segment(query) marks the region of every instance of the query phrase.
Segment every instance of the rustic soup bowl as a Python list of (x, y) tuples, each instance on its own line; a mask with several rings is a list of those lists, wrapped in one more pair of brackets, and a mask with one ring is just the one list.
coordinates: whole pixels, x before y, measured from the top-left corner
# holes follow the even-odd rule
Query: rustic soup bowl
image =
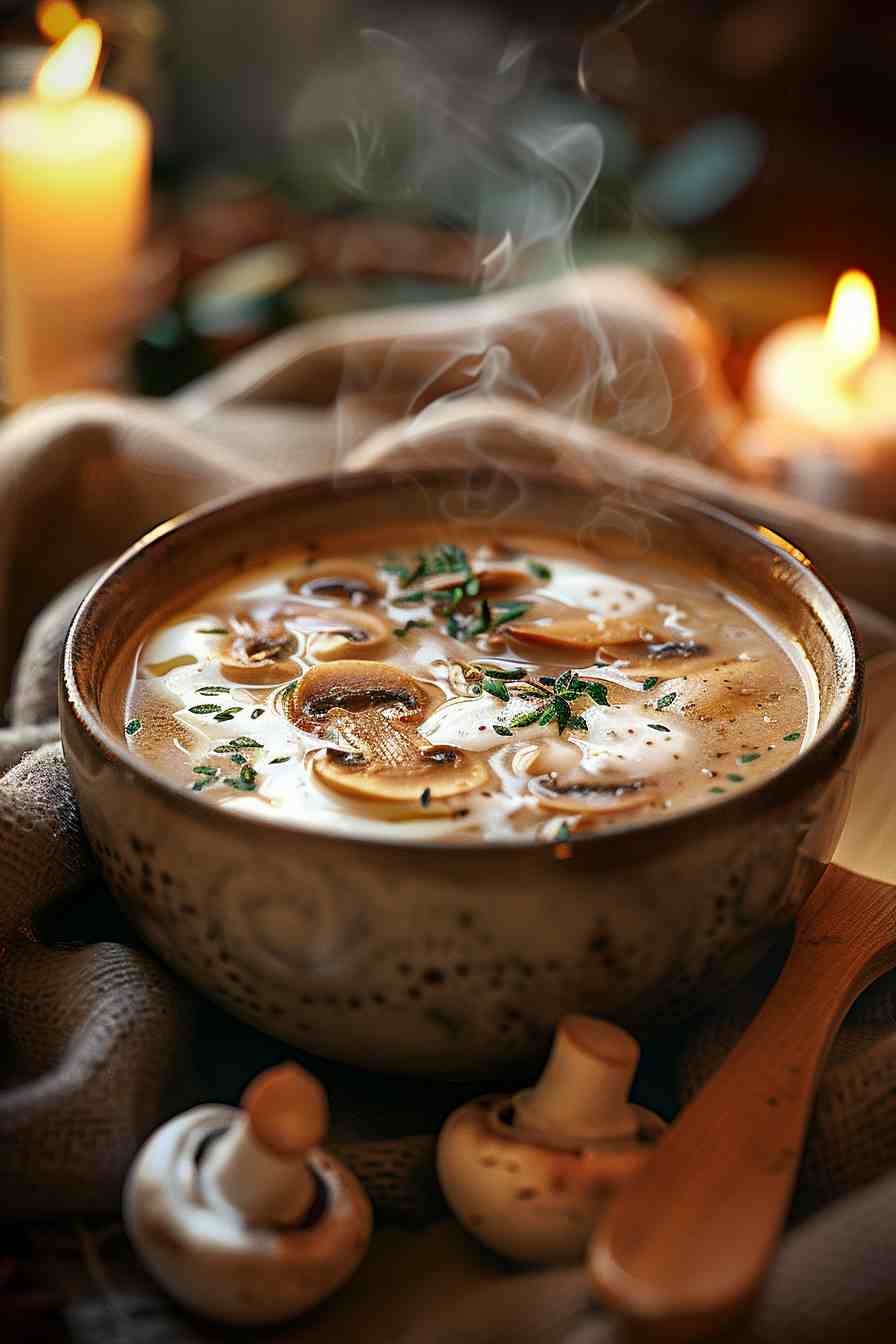
[[(476, 483), (462, 473), (416, 473), (411, 480), (373, 474), (281, 486), (193, 512), (159, 528), (125, 554), (96, 585), (74, 620), (64, 654), (61, 700), (63, 742), (86, 828), (107, 882), (141, 934), (166, 962), (234, 1014), (302, 1048), (353, 1064), (427, 1075), (469, 1076), (513, 1068), (542, 1052), (560, 1015), (574, 1010), (606, 1015), (642, 1033), (664, 1026), (720, 994), (755, 961), (803, 901), (839, 831), (848, 791), (845, 763), (856, 732), (862, 674), (851, 625), (837, 599), (801, 554), (773, 534), (695, 503), (653, 491), (642, 492), (635, 506), (533, 468), (521, 484), (520, 472)], [(527, 842), (446, 844), (345, 837), (224, 811), (168, 783), (127, 750), (122, 735), (124, 693), (139, 641), (160, 616), (182, 604), (184, 592), (233, 575), (268, 551), (360, 527), (462, 516), (486, 499), (497, 525), (580, 528), (602, 544), (670, 548), (732, 577), (804, 645), (817, 674), (821, 700), (820, 730), (799, 756), (776, 776), (697, 808), (575, 839), (568, 848)]]

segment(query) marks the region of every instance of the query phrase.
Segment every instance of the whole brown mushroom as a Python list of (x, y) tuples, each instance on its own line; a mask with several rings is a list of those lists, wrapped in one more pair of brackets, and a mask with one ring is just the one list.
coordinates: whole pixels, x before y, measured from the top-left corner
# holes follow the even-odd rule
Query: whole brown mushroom
[(617, 1188), (639, 1170), (665, 1126), (657, 1116), (627, 1101), (639, 1054), (638, 1044), (627, 1032), (608, 1022), (576, 1015), (564, 1018), (557, 1031), (551, 1056), (535, 1088), (510, 1096), (487, 1096), (465, 1105), (449, 1118), (438, 1139), (437, 1170), (445, 1197), (458, 1219), (475, 1237), (500, 1254), (517, 1261), (551, 1264), (573, 1263), (581, 1259), (594, 1226)]

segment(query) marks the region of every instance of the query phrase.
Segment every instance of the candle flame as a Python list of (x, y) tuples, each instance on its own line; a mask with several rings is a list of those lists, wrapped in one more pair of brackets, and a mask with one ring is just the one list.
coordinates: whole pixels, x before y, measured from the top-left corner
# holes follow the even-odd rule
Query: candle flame
[(102, 46), (102, 33), (98, 24), (90, 19), (78, 23), (63, 41), (51, 51), (38, 70), (34, 85), (36, 93), (40, 98), (56, 101), (65, 101), (80, 97), (89, 90), (95, 74)]
[(76, 5), (67, 0), (41, 0), (36, 13), (36, 23), (42, 35), (55, 43), (64, 39), (80, 21), (81, 16)]
[(824, 335), (826, 351), (837, 376), (845, 380), (860, 370), (875, 353), (880, 340), (879, 323), (875, 289), (869, 277), (856, 269), (842, 275), (834, 290)]

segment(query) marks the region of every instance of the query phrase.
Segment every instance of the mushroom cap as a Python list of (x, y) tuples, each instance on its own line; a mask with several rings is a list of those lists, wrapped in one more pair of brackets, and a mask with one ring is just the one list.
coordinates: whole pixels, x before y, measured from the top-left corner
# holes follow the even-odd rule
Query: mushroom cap
[(342, 604), (347, 602), (354, 607), (365, 605), (383, 596), (386, 588), (373, 566), (356, 560), (340, 557), (327, 557), (290, 576), (286, 581), (287, 589), (304, 597), (324, 601), (332, 600)]
[(390, 627), (379, 615), (354, 608), (336, 608), (320, 612), (320, 625), (318, 629), (309, 633), (306, 646), (307, 655), (320, 662), (344, 659), (344, 655), (362, 649), (367, 653), (381, 653), (391, 639)]
[(652, 783), (639, 780), (617, 784), (601, 782), (593, 779), (561, 780), (553, 772), (533, 777), (529, 783), (529, 790), (538, 800), (541, 807), (550, 812), (566, 814), (608, 815), (637, 809), (653, 802), (657, 796), (657, 789)]
[(147, 1268), (175, 1299), (196, 1312), (229, 1324), (258, 1325), (286, 1321), (317, 1304), (349, 1279), (366, 1253), (372, 1229), (371, 1206), (357, 1178), (331, 1155), (315, 1149), (306, 1158), (321, 1191), (321, 1215), (305, 1225), (284, 1229), (250, 1228), (237, 1218), (225, 1217), (202, 1202), (194, 1170), (204, 1145), (241, 1113), (231, 1107), (203, 1106), (175, 1118), (151, 1136), (136, 1158), (126, 1181), (123, 1212), (130, 1239)]
[(242, 615), (238, 620), (235, 631), (221, 655), (220, 666), (223, 676), (230, 681), (246, 685), (275, 685), (289, 680), (299, 674), (300, 667), (292, 658), (298, 646), (296, 637), (278, 619), (255, 619), (248, 615)]
[(413, 724), (420, 723), (443, 694), (437, 688), (420, 682), (390, 664), (372, 660), (341, 659), (310, 668), (284, 696), (282, 704), (285, 713), (298, 727), (312, 731), (318, 731), (334, 709), (356, 714), (378, 707), (387, 719)]
[[(498, 1253), (516, 1261), (547, 1264), (572, 1264), (582, 1258), (594, 1227), (616, 1190), (638, 1171), (651, 1154), (651, 1144), (637, 1139), (566, 1151), (521, 1141), (499, 1117), (512, 1105), (508, 1097), (485, 1097), (467, 1104), (450, 1116), (439, 1137), (436, 1168), (445, 1197), (460, 1222), (477, 1238)], [(644, 1133), (654, 1135), (645, 1118)]]
[(541, 646), (579, 656), (595, 653), (598, 648), (634, 643), (641, 644), (652, 635), (642, 619), (622, 617), (597, 620), (583, 616), (575, 618), (563, 618), (540, 624), (529, 622), (515, 622), (506, 624), (500, 629), (508, 638), (526, 644)]
[(415, 589), (426, 593), (448, 591), (456, 587), (463, 587), (474, 578), (478, 584), (478, 591), (474, 596), (513, 591), (522, 587), (531, 587), (531, 577), (521, 570), (510, 568), (490, 568), (477, 566), (471, 571), (460, 571), (436, 574), (425, 577), (412, 585)]
[[(405, 743), (397, 748), (405, 757), (393, 766), (383, 764), (383, 755), (365, 756), (362, 752), (326, 751), (315, 760), (313, 770), (318, 779), (336, 792), (359, 799), (393, 803), (415, 803), (414, 812), (433, 815), (453, 810), (444, 804), (485, 785), (490, 777), (488, 767), (474, 755), (456, 748), (433, 745), (423, 738), (400, 731), (397, 725), (381, 724), (391, 738), (401, 736)], [(390, 755), (397, 755), (395, 745), (390, 741)]]

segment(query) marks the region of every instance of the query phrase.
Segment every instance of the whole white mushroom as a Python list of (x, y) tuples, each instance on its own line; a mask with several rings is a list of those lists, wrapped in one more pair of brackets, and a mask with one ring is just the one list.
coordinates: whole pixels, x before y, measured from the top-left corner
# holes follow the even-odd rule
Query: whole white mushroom
[(372, 1231), (372, 1207), (355, 1175), (320, 1147), (328, 1126), (327, 1098), (319, 1083), (295, 1064), (285, 1064), (259, 1075), (244, 1093), (241, 1109), (217, 1105), (200, 1106), (171, 1120), (154, 1133), (139, 1152), (128, 1175), (124, 1196), (124, 1217), (130, 1239), (147, 1269), (179, 1303), (227, 1324), (273, 1324), (301, 1314), (337, 1289), (352, 1275), (366, 1253)]

